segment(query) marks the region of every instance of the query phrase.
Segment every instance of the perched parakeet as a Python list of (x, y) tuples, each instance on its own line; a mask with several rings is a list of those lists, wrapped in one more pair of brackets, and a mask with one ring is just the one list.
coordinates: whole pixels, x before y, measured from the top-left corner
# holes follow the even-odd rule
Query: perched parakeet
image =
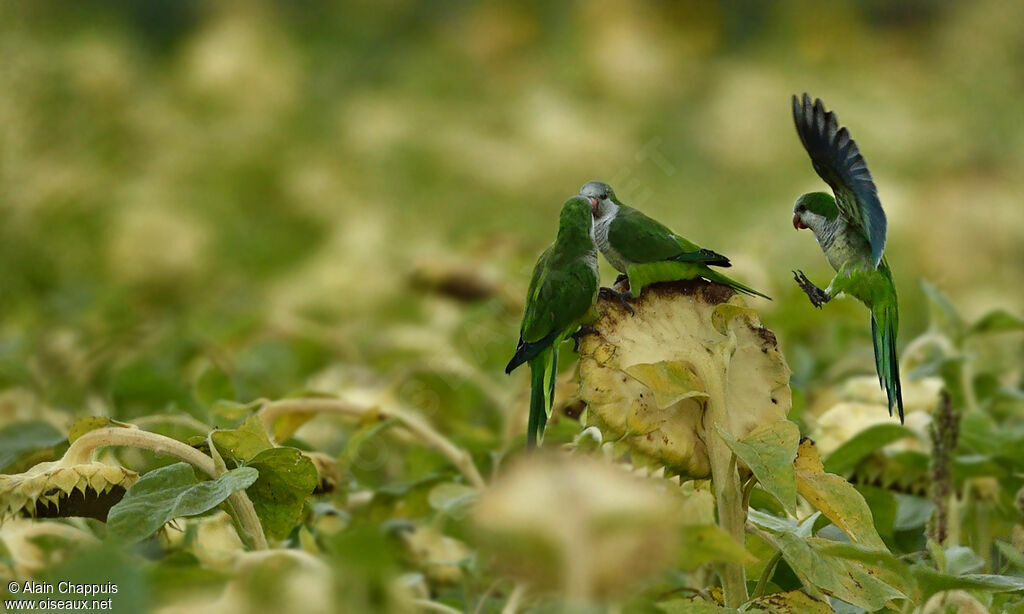
[(729, 286), (742, 293), (771, 298), (710, 268), (710, 266), (731, 267), (728, 258), (710, 250), (704, 249), (673, 232), (655, 220), (619, 201), (608, 184), (596, 180), (584, 184), (579, 193), (590, 201), (594, 220), (594, 236), (597, 246), (611, 265), (629, 278), (631, 293), (640, 294), (645, 284), (657, 281), (692, 279), (698, 277)]
[(531, 396), (527, 438), (527, 447), (535, 447), (541, 438), (553, 405), (559, 346), (582, 325), (597, 318), (595, 306), (599, 290), (597, 254), (592, 235), (593, 224), (589, 200), (575, 195), (565, 203), (561, 211), (557, 238), (541, 255), (534, 269), (528, 292), (518, 345), (505, 370), (507, 374), (525, 362), (529, 362), (531, 373)]
[(853, 295), (870, 309), (876, 369), (882, 388), (886, 391), (890, 416), (896, 406), (902, 423), (904, 414), (896, 346), (898, 323), (897, 295), (890, 269), (883, 255), (886, 241), (887, 223), (873, 180), (862, 155), (845, 127), (840, 128), (834, 112), (826, 112), (820, 99), (814, 101), (805, 93), (801, 101), (795, 95), (792, 100), (796, 129), (817, 173), (832, 189), (835, 196), (820, 192), (804, 194), (797, 199), (794, 208), (793, 224), (796, 229), (811, 229), (828, 262), (837, 273), (825, 290), (818, 289), (801, 271), (793, 272), (797, 282), (817, 308), (841, 294)]

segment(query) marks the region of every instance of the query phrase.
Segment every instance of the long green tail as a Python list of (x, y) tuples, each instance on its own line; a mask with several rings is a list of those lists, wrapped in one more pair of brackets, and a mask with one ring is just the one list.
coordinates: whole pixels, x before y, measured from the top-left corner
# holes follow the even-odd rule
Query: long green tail
[(702, 267), (705, 269), (700, 272), (700, 276), (712, 281), (726, 285), (742, 293), (749, 295), (762, 297), (768, 300), (772, 300), (770, 297), (751, 288), (729, 277), (707, 267)]
[(552, 410), (557, 376), (558, 348), (558, 341), (552, 347), (545, 350), (529, 361), (531, 373), (531, 393), (527, 435), (527, 448), (534, 448), (542, 441), (545, 427)]
[(898, 313), (895, 301), (890, 302), (886, 301), (877, 307), (873, 306), (871, 316), (872, 335), (876, 368), (880, 384), (887, 393), (889, 413), (893, 415), (893, 407), (897, 406), (901, 425), (904, 420), (904, 412), (896, 344), (898, 324)]

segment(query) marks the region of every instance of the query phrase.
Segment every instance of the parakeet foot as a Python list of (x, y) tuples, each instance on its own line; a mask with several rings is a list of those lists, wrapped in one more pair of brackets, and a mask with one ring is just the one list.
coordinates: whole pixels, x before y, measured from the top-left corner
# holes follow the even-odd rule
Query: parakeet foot
[(814, 306), (820, 308), (832, 298), (823, 290), (819, 288), (810, 281), (802, 271), (793, 271), (795, 280), (799, 286), (807, 295), (809, 299)]
[(632, 307), (627, 301), (633, 297), (630, 291), (620, 293), (610, 288), (602, 287), (599, 291), (599, 297), (608, 300), (617, 300), (631, 315), (635, 314), (634, 310)]
[(574, 342), (573, 352), (578, 354), (582, 338), (589, 334), (599, 334), (599, 331), (595, 327), (585, 325), (580, 327), (576, 332), (571, 335)]

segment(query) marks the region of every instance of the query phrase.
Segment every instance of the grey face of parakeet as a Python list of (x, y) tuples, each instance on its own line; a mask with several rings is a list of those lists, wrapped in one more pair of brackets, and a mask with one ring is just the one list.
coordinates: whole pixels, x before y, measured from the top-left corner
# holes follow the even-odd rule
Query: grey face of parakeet
[(608, 184), (597, 181), (590, 181), (582, 186), (579, 193), (590, 200), (593, 216), (596, 224), (605, 223), (613, 217), (619, 208), (613, 190)]
[(794, 206), (793, 226), (797, 229), (811, 229), (824, 254), (832, 267), (838, 271), (845, 264), (855, 261), (870, 261), (871, 253), (870, 246), (861, 234), (848, 232), (846, 221), (839, 213), (838, 207), (833, 196), (822, 191), (800, 195)]
[(839, 213), (833, 197), (827, 193), (817, 192), (802, 195), (797, 200), (794, 206), (793, 225), (797, 230), (809, 228), (817, 236), (829, 222), (834, 222), (838, 217)]

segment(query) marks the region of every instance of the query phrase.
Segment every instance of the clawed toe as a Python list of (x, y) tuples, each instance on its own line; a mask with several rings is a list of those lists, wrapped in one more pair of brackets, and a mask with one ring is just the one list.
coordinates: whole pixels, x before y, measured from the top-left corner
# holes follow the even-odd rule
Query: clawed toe
[(573, 352), (579, 354), (580, 345), (582, 338), (590, 334), (599, 334), (599, 331), (595, 328), (591, 326), (581, 326), (576, 332), (571, 335), (574, 342)]
[(602, 287), (599, 291), (599, 297), (608, 300), (615, 300), (632, 315), (636, 313), (633, 308), (627, 301), (633, 297), (630, 291), (620, 293), (610, 288)]
[(829, 301), (829, 297), (827, 293), (812, 283), (802, 271), (793, 271), (794, 275), (794, 279), (799, 286), (807, 295), (810, 301), (815, 307), (820, 308)]

